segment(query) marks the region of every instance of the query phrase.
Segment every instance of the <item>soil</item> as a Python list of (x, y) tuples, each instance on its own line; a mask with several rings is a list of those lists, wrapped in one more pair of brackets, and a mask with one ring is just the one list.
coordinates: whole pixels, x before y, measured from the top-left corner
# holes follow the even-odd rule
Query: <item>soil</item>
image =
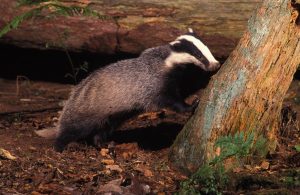
[[(147, 113), (129, 120), (116, 131), (110, 141), (100, 149), (81, 143), (73, 143), (62, 153), (58, 153), (53, 150), (53, 140), (42, 138), (36, 135), (35, 131), (55, 126), (64, 102), (73, 85), (42, 82), (33, 82), (24, 77), (19, 77), (18, 81), (8, 80), (0, 80), (0, 149), (5, 149), (12, 157), (3, 154), (0, 158), (0, 194), (102, 194), (113, 191), (117, 194), (171, 194), (178, 191), (180, 182), (188, 177), (172, 168), (168, 159), (168, 149), (183, 125), (189, 118), (190, 114), (178, 114), (168, 110), (163, 110), (156, 113)], [(269, 155), (261, 164), (244, 166), (236, 170), (230, 178), (231, 182), (227, 189), (222, 190), (226, 194), (300, 194), (300, 153), (293, 147), (300, 143), (300, 138), (298, 125), (299, 117), (296, 113), (300, 111), (300, 81), (294, 80), (286, 97), (283, 113), (283, 124), (279, 134), (279, 146), (275, 153)]]

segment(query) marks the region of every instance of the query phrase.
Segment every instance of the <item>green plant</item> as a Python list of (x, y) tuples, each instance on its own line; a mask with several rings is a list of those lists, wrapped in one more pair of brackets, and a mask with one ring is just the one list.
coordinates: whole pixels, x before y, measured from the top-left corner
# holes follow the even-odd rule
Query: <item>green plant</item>
[(182, 182), (180, 186), (180, 190), (177, 194), (214, 194), (218, 195), (221, 194), (220, 189), (223, 189), (226, 185), (228, 181), (228, 174), (231, 169), (225, 169), (225, 160), (231, 158), (235, 158), (241, 164), (250, 157), (262, 157), (266, 155), (266, 140), (263, 136), (259, 136), (255, 139), (254, 133), (250, 133), (247, 137), (243, 132), (234, 134), (233, 136), (225, 136), (221, 137), (217, 140), (215, 144), (215, 148), (220, 148), (221, 153), (202, 166), (187, 180)]
[(251, 133), (247, 135), (245, 135), (243, 131), (232, 136), (225, 136), (221, 137), (216, 141), (215, 146), (215, 147), (219, 147), (222, 151), (220, 155), (215, 157), (212, 161), (211, 163), (215, 164), (219, 162), (221, 162), (231, 157), (235, 157), (241, 164), (243, 159), (247, 161), (249, 157), (253, 158), (254, 157), (259, 158), (264, 157), (267, 153), (267, 149), (266, 145), (267, 141), (263, 136), (259, 136), (255, 139), (254, 133)]
[(15, 17), (7, 24), (0, 30), (0, 38), (7, 33), (13, 29), (15, 29), (25, 20), (36, 17), (37, 16), (43, 16), (42, 13), (45, 10), (47, 10), (47, 17), (55, 16), (58, 15), (71, 16), (75, 15), (94, 16), (104, 20), (108, 16), (104, 16), (93, 10), (92, 10), (86, 6), (86, 7), (77, 6), (73, 5), (66, 5), (63, 3), (56, 0), (21, 0), (18, 2), (18, 6), (30, 6), (31, 8), (30, 10), (22, 14)]
[(6, 120), (10, 123), (17, 123), (21, 122), (24, 118), (24, 117), (23, 113), (14, 113), (14, 114), (6, 116)]
[(300, 187), (300, 169), (299, 168), (293, 169), (287, 170), (280, 174), (284, 175), (281, 179), (281, 180), (285, 185), (287, 188), (296, 187)]
[(88, 62), (84, 61), (83, 64), (80, 65), (76, 67), (67, 48), (67, 47), (65, 44), (65, 39), (66, 41), (70, 33), (66, 30), (62, 33), (56, 32), (61, 36), (59, 36), (60, 38), (56, 41), (58, 42), (47, 43), (46, 46), (47, 49), (50, 45), (53, 46), (58, 46), (63, 49), (66, 55), (71, 69), (70, 72), (65, 74), (65, 77), (68, 77), (72, 79), (75, 85), (78, 81), (78, 74), (83, 71), (84, 72), (88, 72)]
[(3, 27), (0, 32), (0, 38), (7, 33), (13, 29), (15, 29), (19, 26), (22, 21), (23, 23), (23, 20), (25, 20), (34, 16), (34, 15), (38, 15), (36, 14), (42, 10), (32, 9), (34, 10), (31, 10), (22, 14), (17, 16), (11, 20), (8, 24)]
[(79, 73), (82, 71), (87, 72), (88, 70), (88, 62), (84, 61), (80, 66), (76, 67), (74, 65), (68, 52), (66, 52), (69, 62), (71, 66), (71, 71), (72, 71), (71, 73), (67, 73), (65, 76), (65, 77), (69, 77), (73, 79), (75, 85), (76, 83), (77, 85), (78, 78), (77, 78)]

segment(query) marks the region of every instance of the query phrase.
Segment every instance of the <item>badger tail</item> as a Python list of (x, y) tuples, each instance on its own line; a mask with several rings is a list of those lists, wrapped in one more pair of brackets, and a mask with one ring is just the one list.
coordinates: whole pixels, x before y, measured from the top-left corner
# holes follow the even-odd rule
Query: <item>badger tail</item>
[(36, 130), (35, 132), (38, 136), (48, 139), (55, 139), (57, 136), (58, 132), (58, 128), (56, 127), (52, 127), (43, 129), (39, 130)]

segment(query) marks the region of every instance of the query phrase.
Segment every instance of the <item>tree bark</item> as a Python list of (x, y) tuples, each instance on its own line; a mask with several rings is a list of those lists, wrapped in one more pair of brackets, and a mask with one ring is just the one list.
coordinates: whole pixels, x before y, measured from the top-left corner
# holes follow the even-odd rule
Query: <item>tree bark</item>
[(286, 92), (290, 85), (294, 74), (300, 62), (300, 40), (299, 1), (292, 0), (265, 0), (262, 5), (253, 16), (249, 19), (247, 29), (236, 48), (231, 54), (219, 71), (213, 78), (206, 89), (200, 95), (200, 103), (195, 113), (185, 126), (177, 138), (170, 151), (170, 160), (176, 166), (187, 172), (193, 172), (200, 166), (215, 156), (215, 151), (214, 144), (217, 138), (223, 135), (235, 134), (237, 132), (244, 132), (247, 136), (251, 131), (257, 136), (262, 135), (268, 139), (269, 150), (274, 150), (276, 143), (276, 137), (279, 124), (279, 118), (283, 100)]
[[(217, 0), (212, 1), (202, 0), (181, 1), (155, 0), (139, 1), (141, 0), (119, 0), (115, 1), (99, 0), (82, 1), (78, 0), (63, 0), (66, 4), (70, 3), (82, 6), (86, 6), (108, 17), (102, 20), (94, 17), (75, 16), (69, 17), (60, 16), (52, 17), (37, 17), (31, 20), (24, 22), (17, 30), (13, 30), (1, 39), (0, 42), (12, 44), (23, 47), (46, 49), (45, 44), (47, 48), (60, 49), (67, 49), (70, 51), (87, 51), (101, 53), (112, 53), (123, 52), (137, 54), (147, 48), (163, 44), (174, 40), (179, 34), (186, 33), (188, 27), (192, 27), (202, 38), (212, 50), (215, 55), (219, 58), (226, 58), (234, 48), (243, 32), (250, 14), (261, 0), (239, 0), (241, 1), (229, 0), (225, 1)], [(31, 8), (24, 6), (16, 8), (16, 4), (17, 0), (2, 0), (0, 6), (0, 27), (2, 27), (14, 17), (29, 10)], [(84, 5), (81, 2), (89, 2)]]

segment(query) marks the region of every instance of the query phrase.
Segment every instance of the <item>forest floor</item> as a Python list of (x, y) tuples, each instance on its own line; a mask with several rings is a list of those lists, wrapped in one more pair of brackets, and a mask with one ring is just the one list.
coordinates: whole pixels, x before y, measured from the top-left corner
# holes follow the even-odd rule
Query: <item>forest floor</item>
[[(189, 117), (189, 113), (181, 115), (165, 110), (161, 112), (144, 114), (128, 121), (111, 137), (115, 144), (111, 143), (102, 148), (97, 148), (80, 143), (71, 144), (63, 153), (58, 153), (53, 150), (53, 140), (47, 140), (36, 135), (34, 131), (55, 126), (64, 101), (68, 96), (71, 86), (59, 84), (42, 82), (32, 82), (20, 77), (19, 82), (6, 80), (0, 80), (0, 194), (101, 194), (112, 191), (116, 194), (171, 194), (177, 191), (181, 181), (186, 180), (186, 176), (173, 169), (168, 161), (168, 150), (176, 136)], [(295, 146), (300, 143), (300, 135), (298, 125), (300, 110), (300, 81), (294, 81), (287, 94), (285, 103), (286, 107), (283, 117), (285, 124), (281, 129), (279, 135), (279, 146), (274, 154), (268, 155), (266, 160), (257, 165), (241, 166), (229, 180), (236, 180), (222, 192), (226, 194), (300, 194), (300, 153), (296, 151)], [(294, 118), (295, 112), (298, 112), (298, 119)]]

